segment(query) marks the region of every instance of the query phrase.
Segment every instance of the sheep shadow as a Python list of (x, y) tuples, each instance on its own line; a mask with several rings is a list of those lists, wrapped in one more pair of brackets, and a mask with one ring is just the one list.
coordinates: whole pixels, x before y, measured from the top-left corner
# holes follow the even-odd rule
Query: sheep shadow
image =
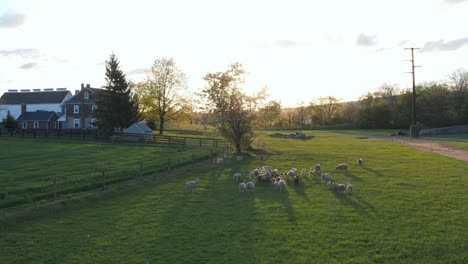
[(305, 192), (308, 187), (303, 183), (300, 182), (298, 185), (290, 185), (289, 189), (293, 189), (297, 194), (301, 196), (309, 203), (311, 202), (310, 198), (309, 197), (306, 192)]
[(382, 177), (385, 176), (381, 173), (372, 169), (368, 168), (363, 168), (363, 169), (376, 175), (377, 176)]
[(352, 179), (350, 180), (353, 182), (357, 181), (362, 182), (363, 182), (365, 181), (361, 178), (349, 172), (345, 172), (345, 174), (344, 175)]
[(348, 206), (352, 206), (359, 214), (364, 215), (371, 216), (370, 212), (374, 212), (375, 211), (375, 207), (364, 200), (358, 197), (357, 197), (355, 193), (351, 195), (352, 194), (336, 191), (334, 192), (333, 192), (335, 196), (343, 205)]

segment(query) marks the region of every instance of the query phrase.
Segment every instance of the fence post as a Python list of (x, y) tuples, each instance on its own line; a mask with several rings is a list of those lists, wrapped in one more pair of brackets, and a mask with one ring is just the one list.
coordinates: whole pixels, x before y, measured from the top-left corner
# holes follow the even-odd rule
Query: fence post
[(102, 190), (104, 191), (106, 188), (106, 180), (105, 175), (105, 171), (103, 168), (102, 173)]
[(54, 201), (56, 200), (57, 196), (57, 192), (56, 181), (56, 177), (54, 177), (53, 182), (53, 189)]
[(193, 152), (191, 157), (192, 163), (192, 170), (194, 167), (194, 156)]
[(143, 168), (143, 160), (140, 160), (140, 176), (142, 179), (144, 175)]
[(168, 158), (168, 159), (167, 163), (168, 161), (167, 166), (167, 172), (169, 175), (170, 169), (170, 158)]

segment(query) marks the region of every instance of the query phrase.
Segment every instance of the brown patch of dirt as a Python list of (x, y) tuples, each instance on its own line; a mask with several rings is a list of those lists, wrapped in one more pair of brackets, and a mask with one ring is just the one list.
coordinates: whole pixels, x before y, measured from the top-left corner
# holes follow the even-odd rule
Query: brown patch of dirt
[(457, 159), (468, 162), (468, 152), (460, 149), (455, 149), (450, 147), (431, 140), (411, 139), (407, 139), (397, 138), (391, 137), (393, 138), (383, 138), (386, 140), (402, 144), (421, 150), (434, 152), (439, 154)]

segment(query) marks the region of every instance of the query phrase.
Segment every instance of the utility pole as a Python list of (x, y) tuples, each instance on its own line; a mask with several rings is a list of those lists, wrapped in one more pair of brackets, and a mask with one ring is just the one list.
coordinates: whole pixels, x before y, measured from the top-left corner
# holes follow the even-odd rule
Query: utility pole
[(407, 73), (412, 73), (412, 122), (410, 128), (410, 136), (412, 137), (416, 137), (418, 136), (418, 132), (416, 126), (416, 93), (415, 86), (416, 88), (415, 77), (415, 68), (421, 66), (415, 66), (414, 61), (414, 50), (420, 48), (415, 48), (411, 47), (413, 48), (406, 48), (404, 49), (411, 50), (411, 60), (409, 60), (412, 64), (412, 71)]

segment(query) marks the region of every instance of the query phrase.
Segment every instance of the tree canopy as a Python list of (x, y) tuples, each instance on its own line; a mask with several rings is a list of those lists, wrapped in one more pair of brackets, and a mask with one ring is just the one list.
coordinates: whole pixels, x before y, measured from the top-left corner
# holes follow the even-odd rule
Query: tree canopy
[(259, 101), (264, 99), (265, 94), (263, 92), (253, 96), (248, 96), (241, 90), (240, 86), (243, 82), (243, 78), (245, 71), (240, 63), (230, 64), (226, 71), (222, 72), (209, 73), (205, 75), (204, 79), (207, 83), (206, 88), (202, 91), (201, 95), (205, 101), (206, 110), (210, 112), (214, 118), (213, 123), (216, 127), (222, 136), (235, 145), (237, 152), (241, 152), (242, 148), (250, 146), (254, 136), (252, 126), (253, 121), (256, 113), (255, 111)]
[(151, 68), (147, 73), (146, 79), (136, 85), (137, 93), (140, 99), (140, 104), (144, 115), (147, 120), (159, 120), (159, 134), (164, 134), (164, 124), (169, 121), (180, 120), (184, 118), (189, 118), (189, 113), (191, 113), (192, 105), (188, 93), (186, 83), (186, 77), (182, 70), (178, 68), (174, 60), (172, 59), (161, 58), (154, 61)]

